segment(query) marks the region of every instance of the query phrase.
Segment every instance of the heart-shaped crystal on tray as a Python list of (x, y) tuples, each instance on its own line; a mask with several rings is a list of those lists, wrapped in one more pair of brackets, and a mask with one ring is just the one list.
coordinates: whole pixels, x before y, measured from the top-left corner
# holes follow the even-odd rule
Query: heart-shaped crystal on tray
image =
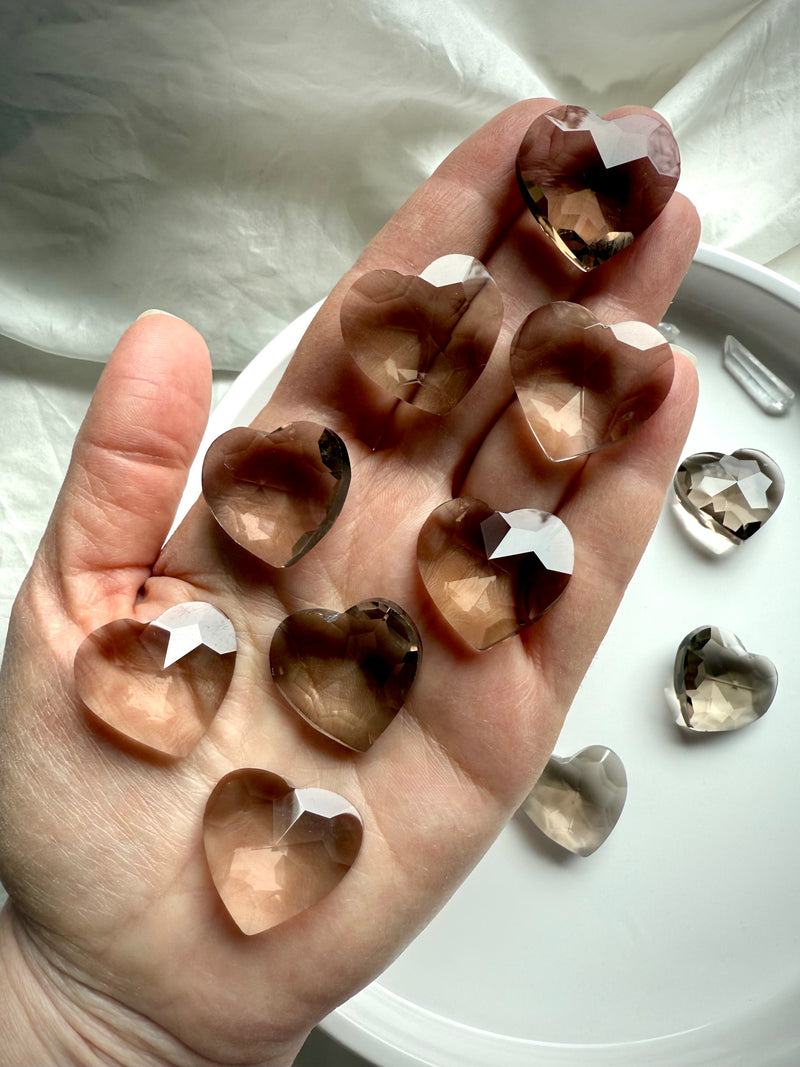
[(245, 768), (231, 772), (218, 783), (207, 802), (204, 818), (204, 845), (211, 876), (226, 909), (241, 931), (249, 936), (270, 929), (318, 903), (336, 887), (354, 863), (361, 846), (363, 832), (361, 819), (356, 809), (338, 794), (319, 788), (295, 788), (278, 775), (261, 769)]
[(362, 371), (390, 394), (425, 411), (441, 416), (458, 404), (477, 381), (493, 350), (502, 323), (503, 305), (499, 289), (483, 265), (471, 256), (451, 253), (432, 262), (418, 277), (386, 269), (369, 271), (353, 284), (341, 306), (341, 326), (345, 345)]
[(545, 835), (567, 850), (584, 857), (593, 853), (604, 843), (616, 825), (627, 798), (627, 778), (622, 760), (613, 750), (601, 745), (592, 745), (567, 758), (552, 756), (535, 786), (520, 808)]
[(516, 165), (518, 181), (523, 197), (542, 229), (569, 260), (584, 271), (592, 269), (626, 247), (653, 222), (667, 204), (681, 174), (679, 148), (667, 123), (653, 114), (634, 113), (606, 120), (579, 106), (563, 104), (541, 115), (530, 125), (519, 149)]
[(228, 617), (206, 602), (189, 602), (172, 607), (148, 624), (129, 619), (116, 620), (92, 632), (79, 646), (74, 663), (75, 688), (82, 702), (96, 717), (118, 733), (154, 751), (173, 757), (186, 756), (204, 735), (227, 692), (233, 674), (236, 652), (236, 637)]
[(757, 533), (777, 508), (783, 497), (784, 480), (779, 465), (765, 453), (752, 448), (740, 448), (728, 455), (718, 452), (698, 452), (684, 459), (676, 472), (673, 486), (680, 504), (706, 529), (737, 546)]
[(344, 442), (333, 431), (315, 423), (298, 421), (268, 433), (249, 427), (236, 427), (225, 432), (212, 443), (205, 456), (202, 471), (203, 495), (216, 520), (229, 536), (247, 551), (276, 568), (288, 567), (298, 562), (329, 531), (342, 509), (350, 483), (350, 462)]
[(511, 372), (519, 402), (537, 441), (549, 458), (558, 462), (590, 453), (625, 438), (654, 414), (669, 393), (674, 375), (674, 360), (671, 348), (657, 329), (641, 322), (629, 321), (607, 326), (598, 322), (586, 307), (561, 300), (539, 308), (523, 322), (512, 343), (510, 360)]
[(506, 512), (495, 511), (480, 500), (459, 497), (436, 508), (423, 525), (418, 540), (418, 567), (429, 595), (451, 627), (471, 646), (482, 651), (514, 635), (541, 617), (563, 593), (574, 570), (574, 545), (568, 529), (557, 516), (533, 508)]
[(270, 650), (272, 676), (286, 700), (304, 719), (321, 732), (353, 750), (366, 751), (389, 725), (406, 700), (415, 678), (421, 654), (421, 640), (415, 624), (399, 605), (383, 599), (362, 601), (343, 612), (321, 609), (306, 609), (288, 616), (275, 631)]
[(680, 707), (679, 724), (697, 732), (720, 732), (736, 730), (755, 721), (764, 715), (773, 701), (777, 690), (778, 676), (774, 665), (766, 656), (749, 653), (735, 633), (715, 626), (701, 626), (689, 633), (678, 646), (674, 668), (674, 686)]

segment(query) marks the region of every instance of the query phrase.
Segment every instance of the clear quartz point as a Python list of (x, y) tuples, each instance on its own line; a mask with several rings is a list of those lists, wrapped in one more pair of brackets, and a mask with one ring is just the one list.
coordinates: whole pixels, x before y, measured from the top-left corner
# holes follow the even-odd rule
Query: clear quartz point
[(793, 404), (795, 399), (795, 392), (765, 365), (733, 335), (726, 335), (723, 348), (723, 365), (726, 370), (763, 411), (774, 416), (786, 414)]
[(657, 329), (668, 343), (672, 343), (676, 342), (681, 332), (678, 326), (668, 321), (662, 321), (658, 323)]
[(627, 797), (627, 778), (622, 760), (613, 750), (601, 745), (592, 745), (567, 758), (552, 756), (537, 783), (523, 804), (521, 809), (543, 833), (562, 847), (578, 855), (587, 856), (596, 851), (606, 840), (618, 821)]

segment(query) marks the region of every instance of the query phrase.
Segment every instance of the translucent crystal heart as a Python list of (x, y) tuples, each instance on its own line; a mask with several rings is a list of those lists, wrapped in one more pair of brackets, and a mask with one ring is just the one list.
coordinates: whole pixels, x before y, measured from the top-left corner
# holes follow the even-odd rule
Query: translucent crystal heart
[(77, 694), (93, 715), (124, 736), (156, 752), (175, 757), (186, 756), (205, 733), (228, 690), (235, 664), (236, 637), (229, 619), (210, 604), (197, 602), (176, 605), (148, 624), (129, 619), (117, 620), (94, 631), (80, 644), (73, 666)]
[(522, 810), (544, 834), (569, 851), (585, 857), (593, 853), (605, 842), (618, 821), (627, 797), (627, 778), (622, 760), (613, 750), (601, 745), (592, 745), (567, 758), (552, 756), (537, 783), (522, 805)]
[(776, 694), (778, 677), (774, 665), (767, 657), (748, 652), (734, 633), (715, 626), (702, 626), (689, 633), (679, 645), (674, 665), (674, 687), (680, 706), (679, 724), (699, 732), (716, 732), (736, 730), (757, 720), (768, 710)]
[(388, 600), (374, 599), (359, 603), (342, 613), (323, 609), (307, 609), (288, 616), (275, 631), (270, 650), (272, 676), (288, 703), (316, 729), (353, 750), (366, 751), (387, 727), (406, 700), (416, 674), (421, 654), (421, 642), (416, 626), (403, 609)]
[(350, 483), (350, 462), (344, 442), (332, 431), (313, 422), (296, 422), (267, 433), (248, 427), (236, 427), (224, 433), (213, 442), (205, 456), (202, 472), (203, 495), (218, 523), (232, 539), (252, 554), (276, 568), (292, 566), (317, 544), (332, 526), (343, 506)]
[(503, 306), (499, 290), (483, 265), (471, 256), (455, 254), (436, 259), (418, 276), (403, 275), (392, 270), (374, 270), (357, 279), (345, 297), (341, 311), (341, 326), (345, 345), (362, 371), (390, 394), (425, 411), (442, 415), (455, 406), (473, 386), (491, 355), (502, 322)]
[(740, 544), (758, 531), (776, 510), (783, 496), (784, 478), (778, 465), (765, 453), (752, 449), (740, 449), (729, 455), (717, 452), (696, 453), (684, 459), (678, 468), (673, 483), (678, 501), (702, 526), (730, 543)]
[(659, 118), (648, 114), (632, 114), (606, 120), (577, 105), (562, 105), (547, 112), (531, 123), (517, 155), (517, 178), (525, 201), (546, 234), (574, 265), (589, 271), (629, 245), (660, 214), (673, 193), (680, 174), (679, 149), (667, 124)]
[(261, 933), (315, 905), (335, 888), (353, 864), (361, 847), (362, 825), (358, 811), (338, 794), (320, 788), (294, 788), (278, 775), (263, 770), (246, 768), (231, 772), (218, 783), (207, 802), (204, 818), (204, 845), (211, 876), (224, 905), (241, 931), (248, 935)]
[(547, 457), (557, 461), (583, 456), (622, 439), (644, 423), (659, 408), (671, 388), (675, 361), (670, 347), (658, 330), (644, 323), (631, 321), (605, 327), (583, 306), (562, 300), (536, 309), (523, 323), (512, 342), (510, 364), (516, 392), (527, 421)]
[(482, 651), (520, 632), (543, 615), (563, 593), (571, 576), (574, 563), (574, 546), (567, 528), (558, 517), (535, 509), (524, 509), (505, 513), (493, 510), (480, 500), (461, 498), (447, 502), (434, 510), (423, 526), (418, 539), (418, 568), (429, 595), (452, 628), (472, 646)]

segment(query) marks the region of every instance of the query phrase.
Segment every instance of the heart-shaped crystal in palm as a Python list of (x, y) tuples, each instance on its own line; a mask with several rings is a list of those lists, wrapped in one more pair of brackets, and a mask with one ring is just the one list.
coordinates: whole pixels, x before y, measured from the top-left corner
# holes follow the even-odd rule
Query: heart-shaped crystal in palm
[(654, 414), (669, 393), (674, 375), (673, 351), (658, 330), (642, 322), (630, 321), (604, 326), (582, 305), (561, 301), (538, 308), (523, 323), (512, 342), (510, 364), (517, 396), (534, 435), (547, 456), (554, 461), (567, 460), (596, 451), (629, 435)]
[(200, 601), (173, 606), (152, 622), (146, 624), (130, 619), (116, 620), (94, 631), (80, 644), (73, 666), (77, 694), (93, 715), (121, 735), (153, 751), (173, 757), (187, 756), (205, 733), (228, 690), (234, 669), (237, 639), (229, 619), (211, 605)]
[(740, 729), (762, 717), (770, 707), (777, 690), (778, 676), (774, 664), (765, 656), (748, 652), (738, 637), (730, 631), (714, 626), (702, 626), (689, 633), (678, 646), (674, 668), (674, 685), (680, 708), (678, 724), (697, 732), (722, 732)]
[(704, 528), (729, 545), (738, 545), (754, 535), (774, 513), (781, 501), (784, 489), (784, 476), (776, 462), (763, 452), (745, 448), (728, 455), (718, 452), (707, 452), (690, 455), (681, 462), (674, 479), (674, 490), (681, 505)]
[(604, 119), (577, 105), (562, 105), (543, 114), (531, 124), (521, 144), (516, 161), (517, 176), (523, 198), (543, 230), (570, 261), (583, 270), (591, 270), (625, 248), (654, 221), (669, 201), (680, 175), (680, 154), (670, 127), (658, 115), (639, 113)]
[(320, 609), (306, 609), (288, 616), (275, 631), (270, 650), (270, 663), (273, 678), (287, 701), (306, 721), (327, 736), (356, 751), (366, 751), (389, 725), (406, 700), (416, 675), (421, 653), (421, 642), (416, 626), (402, 608), (388, 600), (375, 599), (362, 602), (342, 612)]
[(212, 879), (228, 912), (243, 934), (254, 935), (276, 926), (318, 903), (337, 886), (357, 858), (362, 839), (362, 822), (357, 810), (338, 794), (319, 788), (294, 788), (280, 776), (261, 769), (245, 768), (228, 773), (216, 786), (207, 803), (204, 818), (204, 846)]
[(574, 545), (568, 529), (557, 516), (533, 508), (499, 513), (478, 499), (458, 498), (436, 508), (423, 525), (418, 540), (418, 567), (429, 595), (451, 627), (469, 644), (482, 651), (522, 631), (548, 611), (565, 590), (574, 567)]
[(419, 276), (406, 275), (387, 269), (370, 271), (357, 280), (346, 295), (341, 308), (341, 328), (346, 347), (362, 371), (391, 395), (432, 414), (443, 415), (459, 403), (476, 382), (493, 350), (502, 323), (503, 306), (498, 287), (480, 262), (468, 255), (452, 254), (433, 261)]
[(593, 853), (604, 843), (616, 825), (624, 806), (627, 794), (627, 778), (622, 760), (613, 750), (601, 745), (592, 745), (569, 757), (551, 757), (537, 783), (522, 805), (522, 810), (543, 833), (565, 849), (584, 857)]
[(229, 536), (247, 551), (276, 568), (292, 566), (313, 548), (330, 529), (342, 509), (350, 483), (350, 462), (344, 442), (332, 431), (312, 422), (299, 421), (266, 433), (250, 427), (236, 427), (225, 432), (212, 443), (205, 457), (202, 472), (203, 495), (216, 520)]

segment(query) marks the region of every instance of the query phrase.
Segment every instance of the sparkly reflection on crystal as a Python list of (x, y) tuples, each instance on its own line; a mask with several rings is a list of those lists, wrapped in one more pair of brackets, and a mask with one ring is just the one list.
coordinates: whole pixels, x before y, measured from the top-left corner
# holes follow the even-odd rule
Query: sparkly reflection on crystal
[(754, 535), (776, 510), (783, 496), (784, 480), (778, 465), (765, 453), (752, 449), (740, 449), (729, 455), (713, 452), (692, 454), (681, 462), (674, 479), (674, 490), (681, 505), (706, 528), (735, 544), (739, 544)]
[(546, 455), (556, 462), (583, 456), (622, 439), (642, 425), (660, 407), (670, 390), (674, 372), (674, 357), (669, 345), (655, 328), (635, 320), (604, 327), (583, 306), (561, 300), (544, 306), (527, 316), (511, 345), (510, 367), (518, 399), (533, 433)]
[(795, 393), (791, 388), (761, 362), (754, 354), (732, 335), (726, 335), (723, 347), (723, 365), (725, 369), (762, 410), (771, 415), (782, 415), (788, 412), (795, 400)]
[(407, 276), (391, 270), (377, 270), (366, 273), (354, 283), (342, 303), (341, 326), (346, 347), (363, 372), (390, 394), (429, 413), (444, 414), (460, 402), (477, 380), (494, 347), (502, 321), (503, 306), (498, 287), (480, 262), (468, 255), (454, 254), (435, 259), (419, 276)]
[(567, 850), (584, 857), (593, 853), (605, 842), (617, 823), (627, 798), (627, 778), (623, 763), (618, 755), (606, 746), (592, 745), (567, 758), (552, 756), (538, 781), (522, 806), (522, 810), (545, 835)]
[(179, 758), (189, 753), (207, 730), (228, 689), (235, 665), (236, 637), (229, 619), (211, 605), (201, 601), (176, 605), (148, 624), (129, 619), (114, 621), (94, 631), (82, 643), (75, 656), (74, 672), (77, 694), (91, 713), (118, 733), (156, 752)]
[(294, 789), (282, 777), (264, 770), (247, 768), (231, 772), (217, 784), (208, 801), (204, 817), (204, 844), (211, 877), (229, 914), (244, 934), (253, 935), (271, 928), (316, 904), (335, 888), (353, 864), (360, 849), (363, 831), (359, 813), (340, 795), (318, 788)]
[(307, 609), (288, 616), (275, 631), (270, 650), (270, 663), (273, 678), (287, 701), (310, 724), (329, 737), (356, 751), (366, 751), (389, 725), (406, 700), (414, 680), (421, 655), (421, 641), (416, 627), (408, 615), (397, 605), (381, 598), (362, 602), (342, 613), (321, 609)]
[(343, 506), (350, 483), (350, 464), (345, 444), (334, 432), (314, 423), (300, 421), (267, 433), (248, 427), (236, 427), (224, 433), (212, 443), (205, 457), (202, 474), (203, 495), (216, 520), (229, 536), (246, 550), (272, 566), (281, 568), (293, 565), (317, 544), (333, 525)]
[(672, 343), (677, 342), (681, 332), (678, 326), (666, 320), (658, 323), (657, 329), (667, 342)]
[(674, 687), (680, 706), (679, 724), (698, 732), (718, 732), (736, 730), (757, 720), (768, 710), (776, 694), (778, 678), (774, 665), (767, 657), (748, 652), (734, 633), (715, 626), (702, 626), (689, 633), (679, 645), (674, 665)]
[(606, 121), (581, 106), (562, 105), (547, 112), (531, 123), (517, 155), (517, 177), (524, 199), (545, 233), (574, 264), (584, 270), (592, 269), (626, 247), (660, 214), (674, 191), (680, 172), (679, 150), (667, 123), (653, 115), (631, 114)]
[(418, 539), (418, 567), (428, 593), (447, 622), (467, 643), (482, 651), (520, 632), (543, 615), (565, 591), (574, 567), (574, 546), (568, 530), (558, 517), (532, 508), (498, 513), (479, 500), (461, 498), (447, 502), (434, 510), (423, 526)]

